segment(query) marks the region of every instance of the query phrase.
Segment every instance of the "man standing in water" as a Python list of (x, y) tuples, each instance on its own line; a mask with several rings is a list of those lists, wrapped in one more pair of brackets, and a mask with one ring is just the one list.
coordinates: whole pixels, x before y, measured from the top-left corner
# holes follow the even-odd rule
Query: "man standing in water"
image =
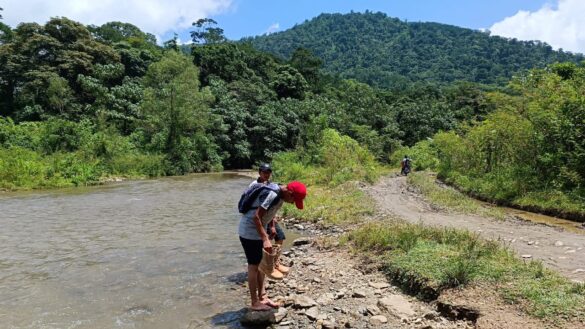
[(266, 296), (264, 284), (265, 278), (265, 274), (259, 271), (259, 265), (262, 259), (264, 249), (272, 254), (272, 244), (265, 228), (268, 223), (273, 220), (275, 214), (282, 206), (283, 202), (294, 203), (298, 209), (303, 209), (303, 201), (306, 195), (306, 189), (305, 185), (297, 181), (293, 181), (286, 185), (274, 185), (274, 189), (263, 189), (254, 201), (251, 208), (243, 214), (240, 220), (238, 231), (241, 243), (245, 253), (248, 265), (248, 284), (251, 297), (251, 310), (258, 311), (268, 310), (279, 306), (273, 302)]
[[(271, 239), (273, 238), (276, 244), (282, 247), (286, 238), (284, 232), (275, 218), (273, 218), (267, 225), (265, 229)], [(263, 184), (267, 185), (271, 183), (270, 180), (272, 172), (272, 169), (269, 163), (265, 163), (260, 165), (258, 174), (260, 174), (258, 178), (250, 183), (249, 188), (256, 184)], [(279, 259), (276, 259), (276, 269), (285, 275), (289, 273), (289, 268), (281, 264)]]

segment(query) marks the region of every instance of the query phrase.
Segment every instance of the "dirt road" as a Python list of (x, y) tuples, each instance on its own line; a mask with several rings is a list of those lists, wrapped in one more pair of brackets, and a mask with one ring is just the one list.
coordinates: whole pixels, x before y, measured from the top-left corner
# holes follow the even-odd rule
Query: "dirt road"
[(523, 258), (540, 260), (548, 267), (558, 271), (567, 277), (576, 281), (585, 282), (585, 234), (579, 234), (548, 226), (524, 221), (509, 217), (504, 220), (500, 220), (471, 215), (452, 213), (434, 208), (419, 194), (413, 191), (408, 185), (405, 177), (385, 177), (377, 184), (367, 189), (368, 193), (377, 201), (380, 211), (394, 215), (413, 223), (421, 222), (428, 225), (443, 226), (465, 229), (474, 232), (478, 232), (483, 238), (498, 239), (506, 243)]

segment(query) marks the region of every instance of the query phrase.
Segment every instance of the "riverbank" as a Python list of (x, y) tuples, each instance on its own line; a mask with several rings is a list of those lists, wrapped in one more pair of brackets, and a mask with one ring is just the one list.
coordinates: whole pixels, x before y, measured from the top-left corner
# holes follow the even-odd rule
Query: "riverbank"
[[(446, 289), (437, 294), (431, 282), (422, 282), (405, 286), (404, 281), (392, 274), (385, 265), (384, 257), (379, 257), (379, 250), (372, 248), (369, 252), (355, 250), (355, 244), (345, 238), (355, 231), (357, 226), (343, 228), (303, 222), (288, 218), (284, 222), (287, 227), (301, 229), (307, 236), (296, 241), (294, 246), (285, 253), (284, 261), (291, 265), (292, 271), (282, 282), (269, 282), (267, 290), (272, 299), (281, 305), (275, 316), (276, 323), (272, 328), (281, 329), (304, 328), (501, 328), (573, 328), (584, 323), (570, 320), (555, 323), (532, 316), (526, 313), (521, 304), (508, 303), (499, 295), (494, 285), (471, 283), (462, 288)], [(244, 303), (247, 302), (247, 288), (245, 283), (238, 286)], [(370, 224), (388, 221), (382, 217), (373, 217), (368, 220)], [(415, 277), (406, 273), (402, 278), (408, 277), (413, 283)]]
[[(446, 314), (439, 312), (437, 303), (427, 303), (404, 293), (397, 287), (390, 284), (387, 277), (377, 269), (377, 263), (368, 256), (361, 257), (352, 253), (348, 247), (339, 244), (339, 240), (348, 230), (337, 227), (325, 228), (319, 224), (302, 222), (294, 219), (284, 219), (285, 226), (303, 231), (308, 236), (296, 240), (293, 247), (284, 253), (284, 261), (291, 266), (292, 271), (284, 280), (269, 283), (267, 289), (272, 299), (282, 305), (276, 314), (277, 323), (272, 327), (280, 329), (307, 328), (417, 328), (473, 328), (473, 321), (469, 319), (449, 319)], [(247, 297), (247, 288), (244, 283), (239, 289), (243, 295)]]
[[(349, 321), (351, 327), (362, 328), (374, 327), (372, 318), (379, 308), (387, 327), (438, 328), (464, 327), (489, 328), (573, 328), (585, 325), (585, 287), (582, 282), (583, 268), (572, 269), (571, 264), (582, 257), (583, 247), (562, 234), (562, 239), (548, 243), (551, 232), (566, 234), (546, 226), (522, 222), (458, 214), (434, 207), (409, 187), (404, 177), (386, 176), (374, 185), (350, 183), (340, 186), (350, 190), (357, 188), (363, 194), (353, 203), (331, 202), (332, 198), (339, 197), (339, 188), (316, 187), (311, 190), (311, 199), (324, 203), (320, 206), (307, 200), (307, 212), (301, 213), (285, 208), (286, 215), (303, 214), (285, 222), (289, 225), (302, 225), (314, 238), (311, 246), (295, 247), (290, 255), (294, 269), (287, 281), (272, 285), (271, 295), (279, 300), (287, 310), (287, 316), (279, 322), (281, 328), (311, 327), (315, 328), (340, 327)], [(424, 310), (406, 319), (392, 308), (381, 310), (381, 299), (396, 295), (414, 310)], [(356, 202), (378, 210), (350, 216), (332, 216), (335, 211), (354, 215)], [(513, 236), (500, 238), (488, 228), (495, 223), (506, 223), (500, 232)], [(304, 307), (299, 304), (298, 295), (311, 297), (315, 303), (310, 302)], [(389, 284), (387, 290), (374, 289), (369, 282)], [(572, 281), (547, 268), (559, 270)], [(343, 298), (337, 299), (340, 289), (345, 289)], [(558, 257), (546, 258), (551, 251)], [(531, 253), (524, 252), (522, 247), (531, 248)], [(365, 294), (353, 293), (358, 290), (366, 290)], [(428, 322), (429, 318), (439, 319)]]

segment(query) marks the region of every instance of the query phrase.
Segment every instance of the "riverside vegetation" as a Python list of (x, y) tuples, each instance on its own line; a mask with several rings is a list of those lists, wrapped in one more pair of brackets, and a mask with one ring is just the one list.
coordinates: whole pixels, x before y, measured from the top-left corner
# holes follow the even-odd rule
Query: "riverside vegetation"
[[(0, 23), (0, 188), (9, 190), (96, 184), (113, 176), (150, 177), (251, 166), (257, 161), (273, 161), (277, 180), (301, 179), (311, 187), (311, 197), (303, 214), (285, 206), (284, 215), (331, 225), (357, 225), (344, 240), (355, 248), (377, 254), (390, 276), (406, 282), (423, 283), (437, 291), (481, 282), (497, 290), (509, 302), (518, 303), (523, 310), (543, 319), (583, 320), (585, 289), (543, 268), (538, 262), (524, 263), (494, 242), (484, 241), (463, 231), (429, 228), (388, 220), (377, 224), (359, 225), (375, 212), (373, 202), (358, 188), (389, 171), (383, 165), (409, 153), (416, 169), (435, 169), (439, 177), (463, 190), (495, 201), (509, 202), (570, 215), (584, 215), (585, 188), (584, 112), (585, 65), (575, 63), (582, 58), (547, 49), (546, 45), (525, 45), (511, 40), (498, 39), (497, 44), (514, 53), (514, 49), (537, 56), (531, 47), (543, 47), (545, 53), (559, 56), (545, 57), (573, 61), (517, 73), (507, 86), (499, 76), (450, 83), (455, 79), (437, 78), (442, 84), (418, 81), (416, 73), (403, 81), (400, 88), (385, 89), (341, 77), (360, 76), (322, 70), (323, 62), (308, 49), (297, 48), (285, 59), (255, 49), (247, 42), (229, 42), (211, 19), (194, 22), (193, 45), (187, 52), (175, 38), (158, 47), (153, 36), (130, 24), (112, 21), (101, 26), (86, 26), (66, 18), (54, 18), (45, 24), (23, 23), (13, 29)], [(476, 83), (496, 81), (497, 85), (485, 85)]]
[[(275, 161), (277, 168), (289, 168), (275, 171), (275, 178), (282, 180), (301, 179), (308, 182), (312, 197), (306, 200), (306, 211), (298, 211), (295, 207), (284, 206), (283, 216), (319, 223), (322, 227), (339, 226), (348, 231), (341, 241), (363, 255), (373, 257), (390, 279), (400, 286), (426, 300), (434, 300), (445, 290), (470, 286), (480, 286), (485, 291), (494, 291), (503, 302), (517, 305), (520, 310), (543, 321), (549, 325), (562, 326), (585, 322), (585, 284), (571, 281), (546, 268), (540, 262), (520, 260), (517, 255), (498, 241), (484, 240), (476, 234), (456, 229), (430, 227), (419, 224), (411, 224), (395, 218), (372, 221), (367, 219), (375, 214), (372, 201), (360, 188), (359, 182), (369, 182), (389, 170), (376, 165), (368, 151), (353, 141), (330, 130), (323, 135), (321, 144), (312, 151), (300, 150), (279, 155)], [(316, 157), (323, 160), (311, 164), (304, 162)], [(460, 210), (477, 212), (477, 208), (464, 207)], [(420, 178), (414, 178), (422, 184), (429, 184)], [(474, 203), (474, 200), (466, 200), (463, 204)], [(344, 171), (338, 168), (351, 168)], [(336, 149), (329, 153), (328, 149)], [(458, 195), (458, 199), (466, 197)]]

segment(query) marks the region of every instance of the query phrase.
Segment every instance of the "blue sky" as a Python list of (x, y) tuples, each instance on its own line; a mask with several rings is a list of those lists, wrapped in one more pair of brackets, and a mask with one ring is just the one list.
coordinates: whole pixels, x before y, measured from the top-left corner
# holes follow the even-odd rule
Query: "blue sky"
[(178, 32), (181, 42), (188, 43), (191, 23), (202, 17), (210, 17), (216, 20), (228, 38), (234, 40), (246, 36), (252, 36), (272, 32), (282, 31), (322, 13), (346, 13), (351, 11), (360, 12), (367, 10), (384, 12), (389, 16), (411, 21), (436, 22), (476, 29), (489, 29), (492, 34), (524, 40), (539, 40), (547, 42), (556, 48), (585, 53), (585, 21), (582, 17), (585, 12), (585, 0), (305, 0), (114, 0), (0, 0), (5, 23), (14, 26), (21, 22), (37, 22), (43, 24), (52, 16), (65, 16), (83, 23), (100, 25), (109, 21), (119, 21), (132, 23), (143, 30), (155, 34), (161, 42), (172, 38), (173, 34)]

